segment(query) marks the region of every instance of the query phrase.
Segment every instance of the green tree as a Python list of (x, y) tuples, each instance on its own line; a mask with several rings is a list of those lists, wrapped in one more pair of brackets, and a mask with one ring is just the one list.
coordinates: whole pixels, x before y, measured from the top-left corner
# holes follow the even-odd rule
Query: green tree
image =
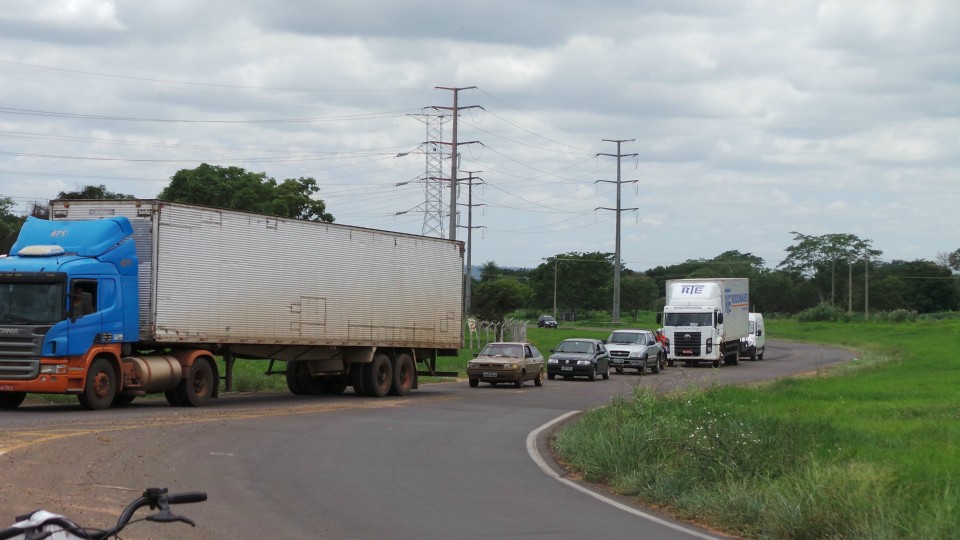
[[(908, 261), (896, 260), (889, 263), (878, 265), (875, 273), (878, 282), (871, 282), (869, 293), (869, 304), (872, 309), (887, 310), (900, 308), (925, 313), (956, 310), (960, 305), (960, 296), (957, 291), (956, 278), (949, 269), (930, 261), (922, 260)], [(890, 294), (899, 301), (894, 304), (881, 297), (885, 293)], [(880, 289), (882, 283), (885, 289)]]
[(479, 320), (496, 321), (502, 321), (508, 313), (528, 305), (532, 298), (532, 291), (528, 286), (512, 278), (499, 278), (479, 282), (473, 291), (472, 298), (472, 310)]
[(546, 309), (553, 306), (553, 300), (556, 296), (558, 309), (562, 311), (601, 310), (610, 310), (612, 306), (613, 254), (596, 252), (590, 253), (572, 252), (551, 257), (529, 272), (529, 281), (534, 293), (534, 300), (537, 308)]
[(326, 211), (325, 202), (311, 197), (320, 191), (315, 179), (306, 177), (285, 180), (281, 183), (263, 173), (253, 173), (237, 167), (221, 167), (204, 163), (194, 169), (183, 169), (174, 174), (170, 183), (157, 197), (162, 200), (246, 211), (283, 217), (325, 222), (334, 222), (333, 216)]
[(777, 265), (789, 271), (793, 271), (812, 278), (820, 293), (822, 301), (827, 299), (825, 282), (829, 280), (829, 304), (833, 305), (836, 294), (836, 267), (838, 262), (848, 266), (865, 260), (874, 261), (883, 253), (879, 250), (871, 249), (871, 240), (864, 240), (852, 234), (829, 234), (818, 236), (810, 236), (793, 231), (795, 244), (786, 249), (788, 256)]
[(14, 243), (20, 228), (26, 218), (15, 215), (15, 203), (10, 197), (0, 197), (0, 253), (5, 254), (9, 253), (9, 249)]
[(77, 200), (103, 200), (126, 199), (135, 199), (136, 197), (132, 195), (117, 193), (109, 191), (103, 184), (95, 186), (89, 185), (81, 187), (76, 191), (68, 192), (61, 191), (57, 197), (58, 199)]
[(654, 280), (642, 274), (634, 272), (628, 272), (621, 276), (621, 306), (630, 316), (633, 321), (637, 321), (639, 311), (644, 310), (650, 310), (654, 309), (654, 305), (659, 296), (659, 292), (656, 284)]

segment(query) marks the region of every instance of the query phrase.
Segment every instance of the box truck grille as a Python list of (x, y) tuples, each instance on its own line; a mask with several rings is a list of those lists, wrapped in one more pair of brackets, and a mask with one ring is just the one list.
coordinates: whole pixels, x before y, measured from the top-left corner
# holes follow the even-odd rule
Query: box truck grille
[(674, 356), (699, 356), (702, 354), (701, 347), (701, 332), (676, 332), (671, 342), (673, 347), (673, 352)]
[(28, 380), (36, 378), (39, 373), (39, 358), (43, 335), (35, 333), (34, 329), (12, 329), (8, 327), (0, 331), (0, 379), (21, 380)]

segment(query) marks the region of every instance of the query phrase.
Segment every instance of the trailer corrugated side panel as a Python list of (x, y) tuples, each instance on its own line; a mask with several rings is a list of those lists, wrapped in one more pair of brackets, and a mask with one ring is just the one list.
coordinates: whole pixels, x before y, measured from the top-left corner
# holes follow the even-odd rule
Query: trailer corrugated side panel
[(228, 343), (397, 346), (431, 348), (458, 348), (462, 346), (461, 323), (462, 244), (447, 240), (363, 228), (286, 219), (179, 204), (155, 203), (152, 265), (154, 283), (152, 328), (140, 338), (165, 343)]

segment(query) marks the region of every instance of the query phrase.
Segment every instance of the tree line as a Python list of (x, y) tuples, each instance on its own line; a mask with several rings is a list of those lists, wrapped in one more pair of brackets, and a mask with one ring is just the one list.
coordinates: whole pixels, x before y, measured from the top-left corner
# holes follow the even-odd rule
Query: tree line
[[(760, 256), (729, 250), (710, 259), (693, 259), (640, 272), (621, 266), (620, 303), (622, 313), (636, 320), (639, 312), (661, 308), (667, 279), (684, 278), (742, 277), (750, 279), (751, 310), (769, 313), (796, 313), (823, 304), (848, 311), (875, 312), (902, 309), (922, 313), (959, 310), (960, 302), (960, 249), (938, 255), (936, 260), (884, 261), (870, 240), (843, 233), (814, 236), (793, 232), (795, 242), (786, 249), (787, 257), (771, 269)], [(502, 320), (507, 314), (520, 309), (551, 313), (609, 312), (612, 306), (614, 254), (598, 252), (569, 252), (547, 258), (535, 268), (522, 269), (500, 268), (493, 261), (484, 264), (471, 289), (471, 314), (486, 320)], [(178, 170), (156, 199), (252, 212), (282, 217), (327, 222), (334, 221), (323, 200), (314, 196), (320, 191), (314, 178), (304, 177), (281, 181), (239, 168), (201, 164), (198, 168)], [(26, 216), (16, 214), (12, 198), (0, 196), (0, 253), (8, 253)], [(133, 199), (132, 195), (110, 192), (102, 185), (89, 185), (58, 194), (58, 199)], [(28, 214), (46, 219), (47, 205), (36, 203)]]

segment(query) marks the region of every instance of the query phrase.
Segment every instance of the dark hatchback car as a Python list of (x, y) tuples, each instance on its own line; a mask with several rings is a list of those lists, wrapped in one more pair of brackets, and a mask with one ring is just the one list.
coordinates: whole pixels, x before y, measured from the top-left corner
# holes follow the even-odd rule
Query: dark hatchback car
[(556, 329), (558, 327), (558, 323), (554, 317), (547, 315), (541, 315), (538, 319), (538, 327), (543, 328), (552, 328)]
[(561, 342), (556, 348), (552, 350), (547, 363), (547, 378), (553, 380), (558, 375), (564, 378), (568, 378), (576, 376), (584, 376), (593, 381), (599, 376), (605, 379), (609, 379), (610, 358), (604, 343), (600, 340), (584, 338), (571, 338)]

